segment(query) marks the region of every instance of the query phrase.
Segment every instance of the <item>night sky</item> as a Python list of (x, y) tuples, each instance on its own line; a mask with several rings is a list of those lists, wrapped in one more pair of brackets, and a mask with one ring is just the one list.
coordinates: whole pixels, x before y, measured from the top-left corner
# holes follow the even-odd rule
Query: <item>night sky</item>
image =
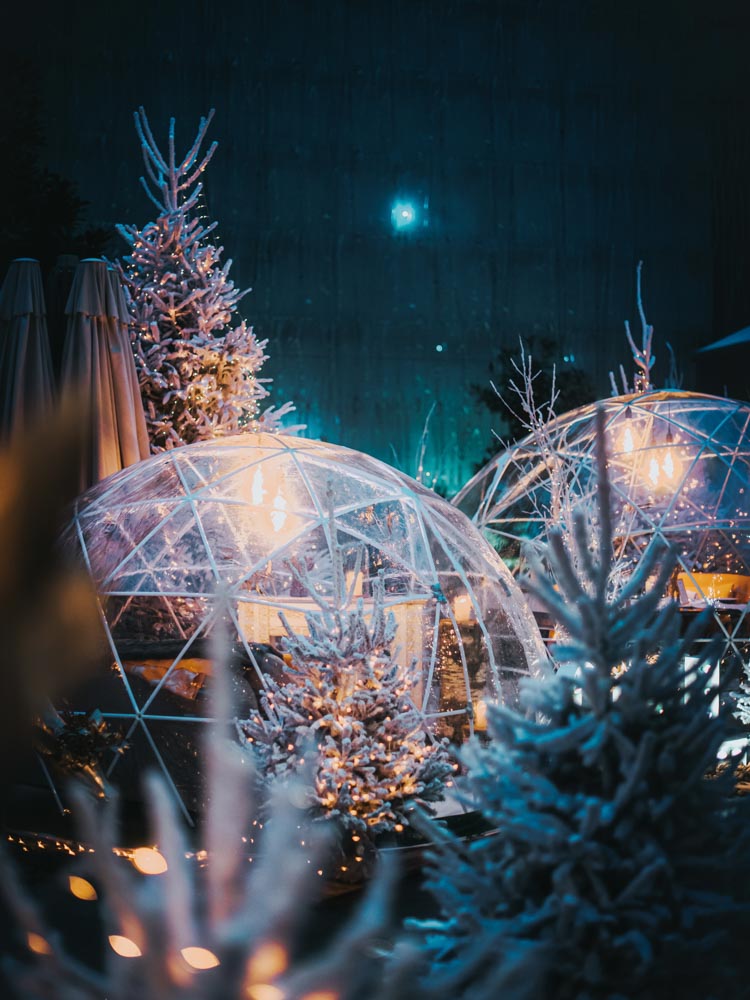
[[(153, 4), (39, 3), (16, 9), (2, 40), (5, 101), (17, 100), (19, 80), (40, 99), (44, 165), (70, 179), (89, 203), (86, 222), (109, 227), (118, 222), (147, 223), (152, 211), (137, 181), (142, 169), (131, 113), (143, 103), (157, 137), (165, 137), (169, 115), (177, 118), (178, 146), (186, 148), (203, 113), (217, 108), (210, 135), (220, 146), (207, 174), (207, 203), (238, 285), (253, 287), (241, 311), (268, 342), (276, 403), (292, 397), (311, 434), (367, 451), (412, 473), (423, 421), (435, 401), (425, 466), (446, 490), (458, 489), (486, 448), (494, 419), (475, 402), (469, 386), (485, 382), (495, 350), (536, 334), (553, 338), (564, 378), (566, 357), (590, 371), (600, 394), (608, 394), (608, 369), (629, 359), (621, 323), (635, 320), (635, 263), (643, 258), (646, 308), (657, 334), (657, 380), (666, 374), (664, 340), (674, 345), (686, 387), (748, 397), (747, 355), (724, 355), (696, 365), (695, 349), (750, 323), (750, 58), (750, 6), (747, 2), (519, 0), (320, 0), (228, 0), (220, 4), (167, 1)], [(412, 205), (416, 224), (397, 233), (390, 217), (394, 201)]]

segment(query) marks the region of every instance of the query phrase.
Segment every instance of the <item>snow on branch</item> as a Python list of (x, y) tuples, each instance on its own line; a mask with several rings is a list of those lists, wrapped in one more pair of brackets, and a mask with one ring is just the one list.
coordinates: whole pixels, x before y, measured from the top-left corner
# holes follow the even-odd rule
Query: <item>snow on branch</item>
[(340, 1000), (395, 1000), (414, 996), (413, 949), (402, 942), (384, 965), (383, 940), (392, 931), (391, 902), (395, 871), (386, 861), (379, 867), (378, 876), (344, 926), (311, 954), (303, 949), (305, 938), (320, 941), (315, 904), (320, 900), (332, 847), (329, 829), (322, 823), (311, 824), (299, 804), (305, 800), (304, 776), (277, 787), (262, 820), (255, 799), (257, 776), (247, 755), (228, 737), (229, 695), (229, 642), (219, 625), (228, 616), (219, 598), (213, 653), (214, 722), (207, 725), (202, 755), (207, 764), (207, 803), (198, 844), (189, 843), (170, 790), (160, 774), (146, 777), (146, 809), (153, 846), (143, 849), (150, 860), (159, 860), (160, 874), (140, 874), (133, 850), (124, 848), (116, 798), (98, 805), (80, 790), (74, 795), (84, 845), (76, 871), (79, 882), (84, 876), (98, 907), (104, 933), (103, 963), (95, 970), (69, 955), (59, 934), (23, 884), (9, 858), (0, 854), (0, 889), (28, 945), (31, 963), (9, 959), (4, 965), (18, 996), (62, 1000), (127, 1000), (134, 997), (186, 1000), (334, 997)]
[(294, 408), (289, 402), (261, 413), (260, 404), (268, 395), (268, 379), (257, 377), (258, 370), (267, 359), (264, 349), (268, 341), (258, 341), (251, 326), (242, 321), (232, 327), (240, 301), (251, 289), (238, 289), (229, 276), (232, 261), (220, 262), (224, 248), (208, 242), (217, 222), (205, 224), (201, 218), (202, 176), (217, 146), (214, 142), (203, 156), (201, 151), (214, 111), (202, 118), (193, 144), (179, 162), (175, 150), (175, 119), (170, 119), (167, 156), (163, 154), (153, 136), (146, 114), (142, 106), (134, 115), (147, 173), (140, 181), (159, 215), (141, 229), (129, 223), (116, 226), (131, 250), (117, 265), (129, 295), (133, 347), (152, 451), (156, 452), (208, 438), (237, 433), (247, 429), (278, 430), (280, 418)]

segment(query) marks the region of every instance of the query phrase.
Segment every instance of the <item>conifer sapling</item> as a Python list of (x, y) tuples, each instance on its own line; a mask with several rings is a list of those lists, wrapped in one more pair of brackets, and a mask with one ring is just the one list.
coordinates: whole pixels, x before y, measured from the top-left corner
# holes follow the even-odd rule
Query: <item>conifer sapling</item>
[(142, 186), (158, 212), (157, 219), (140, 229), (132, 224), (117, 227), (132, 251), (118, 265), (130, 299), (135, 358), (153, 452), (247, 429), (277, 430), (279, 418), (294, 408), (290, 403), (260, 413), (260, 403), (268, 396), (267, 379), (257, 375), (266, 359), (266, 341), (259, 341), (244, 321), (231, 327), (240, 299), (250, 290), (240, 291), (228, 276), (232, 261), (220, 264), (223, 248), (208, 241), (217, 223), (203, 224), (199, 214), (203, 175), (216, 149), (215, 141), (202, 156), (201, 147), (214, 112), (202, 119), (195, 140), (182, 160), (175, 159), (175, 119), (170, 120), (167, 156), (163, 155), (154, 139), (143, 107), (134, 116), (148, 177), (141, 177)]
[(495, 836), (467, 845), (428, 821), (435, 842), (427, 882), (441, 910), (440, 919), (417, 925), (432, 965), (427, 981), (434, 996), (574, 998), (746, 997), (747, 984), (741, 947), (750, 927), (750, 802), (734, 797), (732, 768), (710, 778), (724, 734), (724, 718), (711, 716), (709, 706), (716, 690), (706, 690), (705, 663), (694, 659), (693, 633), (681, 636), (678, 610), (663, 598), (672, 564), (662, 551), (648, 550), (628, 581), (613, 589), (610, 578), (613, 544), (602, 413), (598, 413), (598, 538), (592, 539), (584, 527), (591, 520), (578, 516), (569, 552), (560, 533), (550, 532), (548, 557), (554, 576), (539, 575), (534, 589), (563, 628), (565, 645), (554, 650), (562, 669), (544, 680), (528, 679), (523, 693), (524, 715), (503, 706), (488, 706), (488, 745), (473, 744), (464, 752), (469, 800), (497, 832)]
[(282, 644), (292, 660), (286, 677), (279, 682), (269, 677), (260, 712), (240, 724), (240, 733), (255, 749), (258, 771), (267, 789), (299, 771), (306, 755), (314, 754), (310, 810), (314, 819), (333, 819), (342, 835), (344, 856), (358, 866), (370, 858), (376, 837), (389, 832), (401, 833), (408, 824), (413, 806), (440, 800), (455, 768), (443, 743), (430, 740), (411, 695), (418, 681), (415, 664), (406, 669), (396, 661), (396, 625), (393, 613), (385, 614), (383, 579), (373, 580), (373, 604), (368, 614), (361, 599), (354, 608), (346, 608), (340, 551), (334, 551), (335, 598), (330, 602), (316, 593), (313, 581), (293, 570), (321, 611), (306, 617), (308, 635), (297, 634), (281, 615), (287, 634)]

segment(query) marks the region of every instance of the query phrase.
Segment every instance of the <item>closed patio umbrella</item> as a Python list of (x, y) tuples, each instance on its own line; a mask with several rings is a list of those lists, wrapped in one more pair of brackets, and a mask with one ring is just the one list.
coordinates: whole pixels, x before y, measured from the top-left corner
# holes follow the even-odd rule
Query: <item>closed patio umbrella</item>
[(3, 437), (9, 437), (23, 428), (52, 404), (54, 386), (40, 266), (38, 260), (20, 257), (11, 263), (0, 291), (0, 432)]
[(66, 308), (67, 324), (62, 363), (62, 387), (81, 390), (88, 400), (92, 419), (91, 453), (87, 467), (82, 472), (82, 488), (149, 456), (149, 441), (129, 336), (127, 308), (117, 275), (109, 271), (105, 262), (97, 259), (86, 259), (77, 268)]

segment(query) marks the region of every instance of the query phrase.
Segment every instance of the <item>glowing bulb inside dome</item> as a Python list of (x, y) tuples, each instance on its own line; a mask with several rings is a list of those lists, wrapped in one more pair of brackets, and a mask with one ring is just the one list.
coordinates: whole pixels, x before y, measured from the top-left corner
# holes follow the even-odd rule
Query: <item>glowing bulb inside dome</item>
[(115, 953), (122, 957), (129, 958), (136, 958), (141, 956), (142, 952), (138, 945), (131, 939), (125, 936), (119, 935), (109, 935), (108, 939), (110, 946)]
[(678, 470), (678, 462), (676, 462), (672, 446), (674, 442), (674, 438), (671, 427), (667, 429), (666, 440), (667, 447), (662, 465), (662, 469), (670, 485), (675, 480)]
[(665, 455), (662, 468), (668, 480), (672, 482), (675, 472), (675, 465), (672, 453), (671, 448), (668, 448)]
[(269, 483), (262, 469), (257, 467), (250, 483), (249, 494), (250, 502), (256, 506), (268, 508), (269, 504), (266, 498), (273, 495), (273, 499), (270, 503), (271, 508), (267, 515), (273, 532), (277, 534), (283, 529), (289, 519), (288, 509), (289, 502), (282, 487), (282, 477), (272, 469)]
[(653, 486), (658, 486), (660, 475), (659, 464), (656, 458), (652, 457), (649, 464), (649, 480)]
[(634, 446), (633, 434), (630, 426), (627, 426), (623, 435), (623, 442), (622, 447), (624, 452), (628, 454), (632, 453)]
[(182, 948), (180, 953), (187, 964), (197, 970), (204, 970), (217, 967), (220, 963), (218, 957), (211, 951), (205, 948), (196, 946)]
[(261, 505), (266, 494), (264, 487), (262, 470), (258, 467), (253, 478), (251, 489), (251, 502), (255, 505)]
[(270, 519), (275, 532), (279, 532), (283, 527), (287, 519), (287, 511), (288, 504), (280, 488), (273, 502), (273, 509), (270, 515)]
[(142, 847), (134, 850), (132, 858), (132, 864), (140, 873), (150, 875), (160, 874), (166, 871), (168, 867), (166, 859), (156, 848)]

